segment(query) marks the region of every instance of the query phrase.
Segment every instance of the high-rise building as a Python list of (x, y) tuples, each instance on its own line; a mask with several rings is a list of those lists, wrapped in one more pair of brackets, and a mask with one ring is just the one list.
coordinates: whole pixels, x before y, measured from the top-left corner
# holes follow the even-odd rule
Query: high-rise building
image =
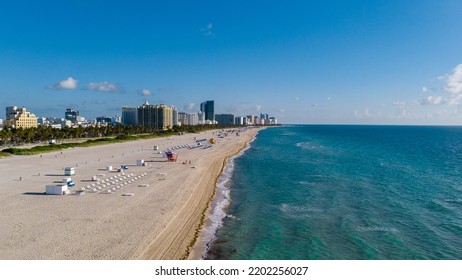
[(14, 118), (18, 111), (18, 110), (17, 106), (10, 106), (6, 107), (6, 119), (13, 118)]
[(138, 125), (140, 125), (153, 128), (157, 130), (165, 130), (173, 128), (173, 115), (174, 107), (169, 106), (161, 104), (159, 105), (150, 105), (147, 101), (141, 106), (137, 107), (138, 121)]
[(246, 117), (247, 121), (246, 124), (249, 125), (254, 125), (255, 123), (255, 117), (253, 115), (249, 115), (247, 116)]
[(178, 115), (178, 121), (180, 124), (181, 125), (189, 125), (188, 121), (186, 117), (186, 113), (182, 112), (179, 112)]
[(178, 111), (176, 107), (171, 107), (172, 109), (172, 127), (178, 125)]
[(122, 107), (122, 117), (121, 121), (123, 125), (137, 125), (138, 114), (138, 110), (135, 106), (135, 108), (127, 107)]
[(277, 118), (273, 117), (270, 117), (270, 124), (273, 125), (277, 125), (278, 123)]
[(240, 116), (239, 117), (235, 117), (234, 124), (239, 125), (244, 125), (244, 117)]
[(198, 118), (198, 123), (200, 124), (204, 124), (205, 122), (205, 113), (201, 111), (200, 110), (197, 114)]
[(33, 113), (27, 112), (26, 108), (19, 108), (19, 109), (15, 106), (8, 106), (10, 107), (6, 107), (6, 112), (7, 118), (5, 121), (5, 126), (7, 126), (17, 128), (26, 128), (37, 127), (38, 123), (37, 118)]
[(199, 121), (198, 114), (192, 113), (193, 114), (188, 113), (186, 114), (186, 118), (187, 120), (189, 125), (198, 125), (199, 123)]
[(200, 109), (205, 115), (205, 121), (209, 120), (210, 121), (213, 123), (215, 121), (214, 106), (214, 101), (212, 100), (210, 101), (206, 101), (200, 104)]
[(193, 114), (188, 113), (180, 112), (182, 113), (178, 113), (178, 120), (181, 125), (195, 125), (199, 124), (199, 121), (198, 114), (192, 113)]
[(70, 121), (74, 124), (76, 124), (78, 122), (79, 112), (74, 110), (70, 108), (67, 108), (65, 112), (65, 119)]
[(216, 114), (215, 116), (215, 120), (216, 120), (218, 124), (227, 125), (233, 125), (234, 123), (234, 115), (232, 114)]

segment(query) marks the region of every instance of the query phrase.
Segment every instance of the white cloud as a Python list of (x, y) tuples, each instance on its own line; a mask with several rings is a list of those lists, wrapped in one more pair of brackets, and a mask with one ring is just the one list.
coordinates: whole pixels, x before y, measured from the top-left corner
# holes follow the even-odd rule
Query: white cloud
[(391, 103), (395, 106), (399, 107), (403, 107), (407, 104), (406, 103), (401, 101), (398, 101)]
[(149, 90), (147, 89), (143, 89), (141, 90), (140, 91), (141, 95), (146, 96), (148, 96), (152, 94), (153, 93)]
[(55, 90), (64, 89), (76, 89), (77, 85), (78, 85), (78, 81), (71, 77), (68, 77), (67, 79), (60, 81), (54, 85), (47, 88), (52, 89), (57, 89)]
[(107, 82), (92, 82), (87, 85), (86, 89), (98, 91), (111, 92), (117, 92), (118, 90), (117, 86), (115, 84)]
[(436, 96), (429, 96), (419, 101), (417, 101), (417, 104), (422, 105), (459, 105), (461, 100), (462, 100), (462, 94), (454, 94), (448, 97)]
[(462, 93), (462, 64), (459, 64), (454, 68), (452, 73), (445, 78), (446, 84), (444, 90), (452, 94), (457, 94)]
[(276, 113), (278, 117), (285, 117), (285, 112), (286, 110), (282, 108), (278, 109), (277, 108), (277, 113)]
[(396, 117), (403, 117), (407, 115), (407, 111), (406, 106), (408, 105), (404, 102), (400, 101), (397, 101), (392, 103), (397, 109)]
[[(435, 79), (441, 81), (445, 83), (443, 90), (450, 94), (445, 96), (435, 96), (431, 95), (423, 99), (416, 102), (417, 104), (422, 105), (459, 105), (462, 98), (462, 64), (458, 64), (453, 70), (452, 73), (440, 76)], [(422, 92), (427, 93), (431, 93), (440, 92), (442, 91), (424, 86), (422, 88)]]
[(186, 111), (194, 111), (195, 107), (195, 103), (191, 102), (183, 106), (183, 109)]
[(236, 105), (227, 106), (225, 110), (226, 112), (242, 114), (255, 114), (256, 112), (261, 110), (262, 106), (263, 105), (254, 105), (247, 103), (240, 103)]
[(439, 81), (445, 80), (448, 76), (448, 74), (444, 75), (436, 77), (435, 81), (436, 80), (441, 80)]
[(368, 117), (370, 116), (370, 112), (369, 114), (370, 109), (369, 108), (365, 108), (367, 109), (364, 109), (364, 114), (367, 118)]
[(356, 118), (366, 118), (370, 117), (370, 109), (368, 108), (366, 108), (362, 110), (354, 110), (354, 112), (353, 112)]
[(429, 94), (432, 93), (438, 92), (440, 91), (436, 88), (429, 87), (425, 86), (424, 85), (421, 89), (422, 92), (425, 93)]
[(202, 32), (204, 36), (214, 36), (215, 34), (213, 33), (213, 29), (214, 27), (212, 23), (208, 23), (206, 27), (201, 29)]
[(446, 99), (445, 101), (441, 96), (428, 96), (428, 97), (421, 100), (419, 102), (420, 105), (440, 105), (446, 103)]
[(447, 100), (447, 104), (450, 105), (458, 105), (461, 103), (459, 102), (462, 98), (462, 94), (455, 94), (450, 97), (445, 100)]
[(234, 111), (242, 113), (250, 112), (252, 110), (252, 106), (246, 103), (240, 103), (240, 104), (233, 106), (230, 107), (228, 111), (232, 112)]

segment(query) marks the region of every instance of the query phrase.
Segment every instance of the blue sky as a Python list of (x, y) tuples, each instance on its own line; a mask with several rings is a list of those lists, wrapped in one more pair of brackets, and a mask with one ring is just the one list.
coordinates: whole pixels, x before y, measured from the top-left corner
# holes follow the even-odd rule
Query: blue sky
[(216, 112), (239, 115), (269, 113), (285, 123), (424, 124), (462, 124), (462, 1), (405, 1), (113, 1), (43, 1), (17, 1), (0, 4), (0, 108), (12, 105), (23, 106), (39, 116), (64, 117), (64, 110), (70, 106), (88, 118), (119, 115), (122, 106), (138, 106), (146, 99), (152, 104), (162, 103), (176, 106), (180, 111), (195, 112), (204, 100), (215, 100)]

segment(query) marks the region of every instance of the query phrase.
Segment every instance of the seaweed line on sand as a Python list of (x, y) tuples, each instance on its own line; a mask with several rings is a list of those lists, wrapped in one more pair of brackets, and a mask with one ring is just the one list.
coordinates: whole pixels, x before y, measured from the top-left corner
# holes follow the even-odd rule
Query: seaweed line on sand
[(180, 259), (184, 260), (188, 258), (191, 252), (191, 250), (195, 245), (205, 223), (206, 218), (212, 202), (216, 194), (219, 179), (225, 169), (227, 163), (229, 158), (233, 157), (240, 153), (240, 152), (251, 145), (249, 144), (255, 140), (258, 133), (257, 132), (250, 141), (244, 143), (236, 152), (229, 156), (224, 159), (221, 170), (217, 177), (216, 177), (212, 194), (208, 200), (207, 204), (201, 214), (201, 218), (197, 227), (196, 227), (194, 235), (191, 241), (187, 247), (185, 252)]

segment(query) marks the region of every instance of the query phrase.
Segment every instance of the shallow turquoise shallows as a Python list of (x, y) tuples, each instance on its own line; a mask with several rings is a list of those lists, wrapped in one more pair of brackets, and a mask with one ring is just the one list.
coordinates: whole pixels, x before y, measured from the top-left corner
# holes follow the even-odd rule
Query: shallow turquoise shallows
[(230, 204), (226, 211), (228, 215), (217, 232), (207, 254), (207, 259), (419, 259), (462, 259), (462, 127), (297, 125), (271, 128), (261, 131), (249, 149), (234, 161), (234, 172), (227, 185), (230, 190)]

